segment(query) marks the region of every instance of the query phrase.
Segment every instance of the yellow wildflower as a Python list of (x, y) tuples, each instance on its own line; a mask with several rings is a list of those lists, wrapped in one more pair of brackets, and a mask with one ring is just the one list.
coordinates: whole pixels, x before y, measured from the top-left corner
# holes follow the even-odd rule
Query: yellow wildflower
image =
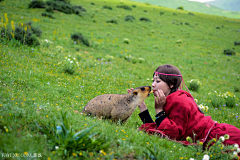
[(4, 16), (6, 20), (6, 23), (8, 23), (7, 13), (5, 13)]
[(74, 157), (77, 156), (76, 153), (72, 153), (72, 154)]
[(105, 151), (104, 153), (104, 150), (100, 150), (100, 154), (101, 152), (104, 156), (107, 155)]
[(14, 23), (15, 22), (11, 21), (11, 25), (14, 32), (15, 30), (15, 28)]

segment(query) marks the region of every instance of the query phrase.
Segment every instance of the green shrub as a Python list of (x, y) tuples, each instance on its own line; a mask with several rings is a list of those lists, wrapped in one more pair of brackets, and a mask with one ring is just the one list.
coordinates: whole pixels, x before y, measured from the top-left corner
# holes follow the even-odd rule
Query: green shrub
[(165, 152), (160, 148), (157, 148), (155, 144), (152, 145), (155, 147), (146, 147), (147, 150), (144, 150), (143, 154), (145, 158), (143, 159), (147, 158), (149, 160), (165, 160), (169, 158), (167, 157)]
[(105, 22), (108, 23), (113, 23), (117, 24), (119, 23), (115, 20), (109, 20)]
[(42, 13), (43, 18), (44, 17), (48, 17), (52, 19), (55, 19), (55, 17), (53, 17), (51, 13), (43, 12), (45, 13)]
[(236, 107), (235, 96), (234, 94), (230, 92), (227, 92), (223, 94), (224, 99), (225, 97), (226, 106), (229, 107), (233, 108), (235, 105)]
[(41, 29), (38, 27), (33, 27), (31, 22), (28, 22), (28, 23), (16, 26), (14, 30), (11, 28), (6, 28), (8, 29), (4, 28), (6, 27), (0, 28), (1, 34), (1, 38), (9, 40), (14, 39), (15, 39), (21, 43), (22, 44), (28, 45), (31, 46), (35, 46), (40, 45), (39, 40), (38, 42), (37, 36), (40, 37), (42, 33)]
[(235, 106), (236, 106), (235, 97), (235, 95), (233, 93), (229, 92), (223, 93), (222, 95), (219, 91), (219, 93), (215, 91), (213, 92), (215, 93), (208, 93), (208, 94), (210, 97), (210, 105), (212, 105), (214, 107), (219, 107), (224, 106), (231, 107), (231, 108)]
[(82, 16), (82, 13), (87, 11), (81, 6), (74, 6), (70, 4), (70, 0), (55, 0), (43, 2), (44, 1), (34, 0), (36, 1), (32, 1), (29, 5), (29, 8), (47, 8), (46, 11), (47, 12), (53, 12), (50, 10), (56, 10), (60, 12), (62, 12), (68, 14), (74, 14), (72, 13)]
[(193, 16), (195, 16), (195, 14), (190, 12), (189, 11), (188, 15)]
[(45, 2), (38, 0), (33, 0), (35, 1), (31, 1), (31, 2), (28, 6), (28, 8), (45, 8)]
[(223, 53), (226, 55), (235, 55), (235, 51), (230, 49), (225, 49)]
[(125, 21), (129, 21), (133, 22), (135, 19), (136, 18), (130, 15), (128, 15), (125, 17)]
[[(203, 159), (201, 160), (210, 159), (238, 159), (237, 153), (235, 156), (234, 153), (239, 148), (234, 145), (224, 145), (224, 143), (223, 142), (229, 139), (229, 135), (227, 134), (223, 135), (225, 136), (220, 136), (218, 139), (214, 138), (208, 141), (204, 146), (203, 142), (197, 141), (196, 143), (191, 137), (187, 137), (186, 140), (192, 144), (195, 143), (197, 144), (192, 145), (188, 145), (187, 147), (193, 150), (195, 155), (193, 156), (197, 159)], [(226, 154), (227, 153), (229, 154)]]
[(49, 13), (54, 13), (53, 7), (49, 6), (45, 8), (47, 9), (45, 11)]
[(180, 6), (176, 9), (183, 10), (184, 10), (183, 6)]
[(42, 35), (42, 31), (39, 26), (32, 26), (32, 22), (31, 21), (24, 24), (28, 26), (30, 26), (28, 27), (32, 30), (33, 34), (34, 34), (39, 37)]
[(90, 44), (87, 38), (86, 38), (80, 33), (75, 33), (71, 35), (71, 39), (75, 41), (76, 43), (80, 43), (86, 45), (86, 46), (90, 46)]
[(191, 79), (193, 80), (190, 80), (189, 85), (189, 89), (193, 91), (197, 91), (199, 88), (201, 84), (199, 80), (195, 79)]
[(72, 5), (69, 4), (63, 1), (58, 1), (60, 2), (54, 1), (47, 1), (46, 4), (51, 7), (55, 10), (57, 10), (64, 13), (69, 14), (70, 14), (74, 13), (74, 9), (73, 9)]
[(239, 87), (235, 86), (234, 87), (234, 92), (239, 92), (240, 91)]
[(112, 7), (108, 6), (107, 7), (106, 5), (101, 8), (106, 9), (112, 10)]
[(63, 2), (69, 4), (70, 4), (70, 1), (72, 0), (52, 0), (57, 2), (60, 1), (58, 2)]
[(118, 8), (122, 8), (126, 10), (132, 10), (132, 8), (126, 5), (120, 5), (116, 7)]
[(234, 44), (235, 46), (240, 45), (240, 40), (239, 42), (235, 41)]
[(142, 17), (138, 20), (142, 21), (151, 22), (151, 20), (145, 17)]
[(129, 44), (130, 42), (131, 41), (127, 38), (124, 38), (123, 42), (126, 44)]
[(47, 144), (48, 150), (56, 152), (56, 153), (64, 159), (68, 157), (74, 156), (74, 154), (78, 154), (84, 152), (82, 151), (94, 152), (98, 152), (105, 149), (109, 147), (110, 143), (110, 141), (105, 137), (101, 135), (97, 132), (93, 133), (90, 134), (90, 132), (94, 126), (98, 125), (97, 124), (90, 127), (82, 130), (75, 133), (70, 124), (67, 118), (67, 112), (63, 113), (61, 113), (60, 118), (60, 120), (59, 120), (55, 118), (52, 123), (52, 125), (49, 121), (49, 124), (45, 126), (40, 125), (36, 122), (35, 122), (40, 132), (46, 136), (47, 140)]
[(164, 13), (165, 12), (160, 12), (160, 15), (163, 15)]

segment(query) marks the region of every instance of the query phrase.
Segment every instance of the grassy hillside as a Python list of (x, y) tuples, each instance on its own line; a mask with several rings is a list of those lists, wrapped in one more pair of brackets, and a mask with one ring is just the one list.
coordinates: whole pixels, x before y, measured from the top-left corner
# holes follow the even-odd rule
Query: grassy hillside
[[(198, 12), (213, 15), (224, 16), (226, 17), (240, 19), (240, 12), (235, 12), (239, 10), (236, 10), (228, 11), (229, 8), (225, 10), (224, 10), (223, 6), (226, 7), (230, 7), (223, 2), (224, 1), (209, 2), (207, 3), (211, 5), (211, 7), (207, 7), (206, 4), (192, 1), (184, 0), (170, 0), (166, 1), (162, 0), (135, 0), (133, 1), (142, 2), (146, 2), (150, 4), (163, 6), (166, 7), (176, 9), (181, 6), (185, 9), (183, 10)], [(232, 4), (232, 5), (236, 4), (235, 5), (237, 9), (239, 4), (240, 3), (234, 1)], [(227, 3), (229, 3), (228, 1)], [(235, 3), (239, 3), (237, 4)]]
[(225, 10), (230, 11), (240, 11), (240, 1), (238, 0), (220, 0), (216, 1), (212, 1), (207, 3), (211, 5), (212, 5)]
[[(240, 20), (208, 15), (192, 12), (171, 9), (135, 2), (113, 0), (109, 1), (95, 0), (72, 0), (71, 5), (80, 5), (87, 11), (80, 14), (67, 14), (54, 10), (53, 18), (42, 16), (46, 9), (28, 8), (31, 0), (5, 0), (0, 3), (1, 30), (8, 28), (9, 32), (5, 30), (1, 33), (0, 50), (0, 154), (17, 153), (19, 158), (24, 159), (28, 156), (40, 156), (44, 159), (74, 159), (77, 155), (79, 159), (154, 159), (188, 159), (192, 158), (201, 159), (205, 153), (192, 147), (184, 146), (179, 143), (138, 131), (141, 121), (138, 115), (139, 111), (138, 107), (125, 124), (115, 124), (110, 121), (98, 119), (79, 114), (88, 101), (96, 96), (109, 93), (118, 94), (125, 94), (129, 88), (150, 85), (153, 72), (159, 65), (170, 64), (177, 66), (181, 70), (185, 83), (189, 87), (189, 80), (196, 79), (202, 83), (199, 90), (190, 92), (199, 103), (210, 108), (204, 113), (220, 123), (228, 123), (240, 128), (240, 110), (239, 105), (240, 91), (240, 46), (233, 43), (240, 41)], [(27, 46), (14, 39), (9, 40), (12, 36), (17, 37), (16, 30), (22, 27), (22, 32), (34, 29), (43, 31), (40, 37), (35, 36), (41, 45), (35, 46)], [(154, 98), (151, 94), (145, 101), (153, 118), (155, 114), (154, 105)], [(72, 34), (81, 34), (88, 40), (89, 46), (72, 39)], [(68, 136), (83, 130), (81, 134), (79, 144), (74, 144)], [(58, 138), (56, 132), (56, 125), (66, 127), (67, 132), (60, 132), (65, 136)], [(229, 157), (219, 151), (206, 153), (214, 159), (218, 156)], [(67, 113), (67, 119), (54, 123), (55, 119), (60, 120), (63, 112)], [(222, 52), (227, 49), (234, 51), (235, 55), (226, 55)], [(125, 21), (125, 17), (129, 15), (134, 16), (133, 21)], [(19, 34), (24, 36), (23, 42), (33, 42), (26, 38), (28, 34)], [(38, 125), (48, 132), (39, 131)], [(222, 97), (224, 93), (228, 94), (229, 99)], [(24, 25), (32, 21), (32, 27)], [(149, 19), (151, 21), (140, 21), (141, 18)], [(70, 150), (69, 146), (77, 146)], [(9, 37), (3, 37), (7, 32)], [(5, 159), (15, 159), (9, 156)], [(91, 135), (98, 131), (98, 135)], [(93, 148), (99, 145), (99, 149)]]

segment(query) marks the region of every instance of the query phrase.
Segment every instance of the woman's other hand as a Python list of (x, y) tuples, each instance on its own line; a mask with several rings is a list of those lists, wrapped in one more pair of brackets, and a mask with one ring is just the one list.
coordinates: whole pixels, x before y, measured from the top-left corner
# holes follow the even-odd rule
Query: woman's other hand
[(164, 106), (166, 102), (166, 98), (164, 93), (162, 92), (164, 91), (157, 89), (159, 90), (155, 91), (155, 98), (154, 96), (155, 100), (155, 108), (156, 114), (157, 114), (162, 111), (163, 111), (163, 106)]

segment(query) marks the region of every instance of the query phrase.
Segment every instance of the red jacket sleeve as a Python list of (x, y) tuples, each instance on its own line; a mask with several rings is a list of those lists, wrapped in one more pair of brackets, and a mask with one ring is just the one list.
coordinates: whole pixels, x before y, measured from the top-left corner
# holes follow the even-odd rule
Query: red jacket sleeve
[(158, 127), (157, 130), (161, 130), (164, 133), (170, 137), (168, 138), (179, 140), (183, 137), (186, 131), (187, 126), (189, 122), (189, 113), (190, 113), (187, 107), (185, 105), (185, 107), (178, 104), (179, 105), (174, 105), (176, 106), (172, 108), (171, 113), (168, 117), (166, 117)]

